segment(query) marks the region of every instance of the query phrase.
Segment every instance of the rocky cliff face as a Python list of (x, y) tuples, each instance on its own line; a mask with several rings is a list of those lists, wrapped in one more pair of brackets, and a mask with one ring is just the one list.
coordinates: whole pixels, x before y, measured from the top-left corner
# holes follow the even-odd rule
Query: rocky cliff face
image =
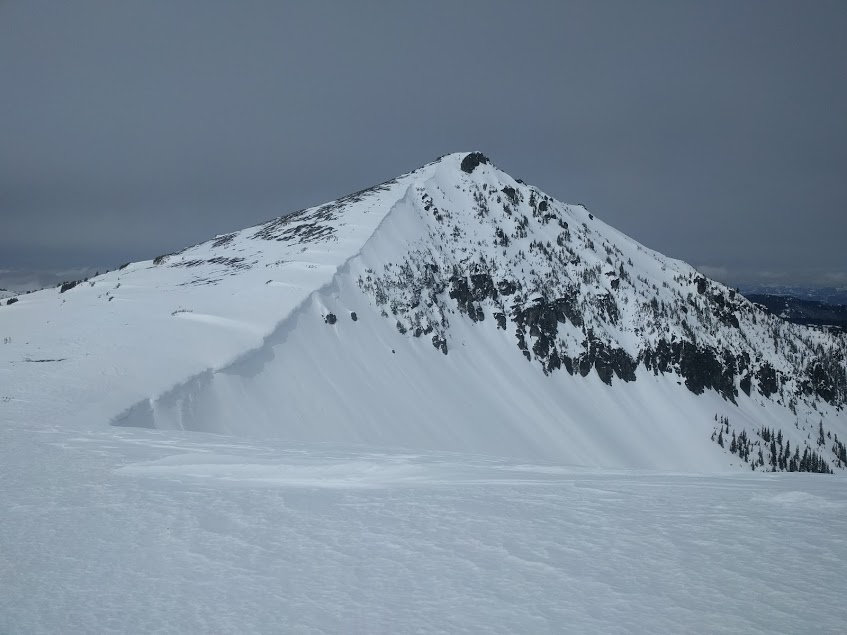
[(476, 323), (490, 319), (513, 336), (513, 343), (542, 373), (595, 374), (605, 383), (635, 381), (635, 369), (641, 365), (655, 374), (676, 374), (695, 395), (712, 389), (733, 403), (740, 393), (758, 395), (792, 407), (822, 401), (840, 408), (847, 397), (844, 340), (836, 336), (797, 327), (768, 314), (731, 289), (705, 278), (691, 267), (647, 249), (601, 222), (583, 207), (564, 204), (496, 169), (486, 157), (474, 152), (462, 158), (452, 191), (446, 191), (437, 181), (417, 184), (407, 195), (408, 214), (419, 215), (427, 232), (411, 239), (401, 257), (364, 272), (358, 279), (358, 286), (399, 330), (410, 337), (425, 337), (445, 353), (450, 352), (450, 321), (465, 320)]

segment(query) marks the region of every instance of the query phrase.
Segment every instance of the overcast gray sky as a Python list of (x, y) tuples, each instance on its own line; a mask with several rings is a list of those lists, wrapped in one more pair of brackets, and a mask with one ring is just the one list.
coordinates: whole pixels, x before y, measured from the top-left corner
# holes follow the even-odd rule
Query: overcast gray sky
[(59, 271), (144, 259), (389, 179), (449, 152), (481, 149), (500, 167), (564, 201), (584, 203), (601, 218), (650, 247), (685, 260), (734, 285), (759, 280), (847, 285), (847, 1), (613, 1), (285, 2), (143, 0), (139, 2), (0, 0), (0, 270)]

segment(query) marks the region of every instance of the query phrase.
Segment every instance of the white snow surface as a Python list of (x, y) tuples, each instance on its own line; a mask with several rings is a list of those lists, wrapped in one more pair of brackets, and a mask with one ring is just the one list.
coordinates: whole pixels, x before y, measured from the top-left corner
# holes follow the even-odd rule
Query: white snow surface
[[(847, 434), (844, 412), (811, 395), (794, 400), (792, 365), (842, 345), (844, 340), (737, 309), (738, 329), (711, 328), (711, 308), (696, 303), (696, 271), (639, 245), (577, 207), (549, 200), (551, 222), (529, 218), (528, 198), (544, 195), (485, 163), (464, 174), (457, 153), (365, 192), (93, 278), (61, 293), (58, 288), (20, 296), (0, 311), (0, 633), (109, 632), (355, 632), (843, 632), (847, 503), (844, 475), (761, 474), (710, 439), (718, 416), (729, 416), (734, 430), (781, 429), (794, 448), (814, 437), (820, 423), (844, 440)], [(767, 362), (788, 378), (775, 396), (739, 393), (735, 404), (712, 389), (695, 395), (675, 373), (655, 374), (639, 364), (635, 381), (605, 383), (594, 373), (547, 372), (517, 347), (514, 328), (498, 329), (494, 301), (477, 304), (484, 321), (470, 320), (449, 303), (447, 289), (420, 303), (409, 281), (427, 267), (444, 272), (478, 261), (520, 280), (524, 306), (543, 299), (561, 281), (576, 285), (581, 309), (596, 339), (636, 355), (648, 344), (696, 331), (699, 342), (751, 352), (753, 366)], [(572, 262), (541, 281), (544, 264), (531, 242), (555, 244), (566, 224)], [(597, 318), (614, 276), (606, 256), (632, 268), (617, 290), (619, 321)], [(586, 333), (562, 322), (557, 343), (563, 353), (577, 355)], [(646, 308), (653, 297), (676, 307), (688, 296), (692, 309), (660, 320)], [(491, 243), (496, 226), (527, 235), (505, 246)], [(519, 198), (505, 215), (491, 211), (508, 186)], [(430, 330), (415, 338), (415, 324)], [(447, 354), (432, 342), (442, 336)]]
[(454, 453), (392, 452), (382, 449), (264, 440), (260, 443), (209, 434), (123, 428), (86, 431), (60, 424), (0, 428), (2, 472), (0, 540), (0, 632), (7, 633), (435, 633), (686, 632), (733, 633), (841, 633), (847, 616), (842, 592), (847, 578), (847, 484), (842, 476), (753, 473), (702, 475), (569, 468), (545, 463), (525, 463)]

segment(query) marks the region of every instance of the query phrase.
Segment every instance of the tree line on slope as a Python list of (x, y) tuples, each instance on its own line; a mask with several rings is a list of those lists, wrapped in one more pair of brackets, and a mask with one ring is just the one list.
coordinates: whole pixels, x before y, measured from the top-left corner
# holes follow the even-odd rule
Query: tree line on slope
[[(837, 467), (843, 469), (847, 468), (847, 446), (829, 431), (825, 431), (822, 420), (819, 424), (815, 441), (818, 450), (812, 448), (806, 440), (801, 454), (799, 444), (793, 447), (781, 429), (775, 430), (764, 426), (754, 431), (755, 439), (743, 428), (739, 434), (730, 424), (729, 418), (715, 414), (715, 420), (718, 424), (711, 436), (711, 440), (751, 466), (752, 471), (759, 470), (775, 472), (803, 472), (833, 474), (830, 461)], [(828, 444), (833, 455), (829, 461), (825, 456)]]

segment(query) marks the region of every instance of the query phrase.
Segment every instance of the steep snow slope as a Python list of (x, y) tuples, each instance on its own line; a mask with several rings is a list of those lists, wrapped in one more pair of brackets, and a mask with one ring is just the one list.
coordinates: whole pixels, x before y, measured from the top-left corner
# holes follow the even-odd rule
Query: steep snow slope
[[(13, 340), (0, 350), (13, 381), (3, 408), (8, 418), (71, 418), (81, 424), (157, 427), (436, 450), (475, 452), (587, 465), (713, 471), (735, 465), (762, 469), (842, 465), (836, 438), (847, 439), (844, 339), (783, 323), (684, 264), (647, 249), (598, 220), (582, 207), (562, 204), (501, 172), (479, 154), (456, 154), (373, 189), (109, 274), (67, 290), (32, 294), (0, 313), (0, 325)], [(769, 445), (769, 430), (779, 431), (779, 447)], [(33, 398), (46, 384), (54, 390), (41, 400)], [(799, 448), (816, 454), (792, 458)]]
[(397, 199), (419, 176), (419, 171), (367, 191), (212, 240), (154, 260), (130, 264), (85, 282), (21, 296), (17, 305), (0, 307), (0, 337), (12, 340), (0, 349), (0, 370), (9, 380), (2, 383), (0, 416), (7, 421), (60, 419), (102, 426), (137, 400), (161, 395), (188, 378), (207, 369), (219, 369), (249, 350), (259, 348), (267, 335), (318, 288), (331, 282), (340, 265), (359, 250)]

